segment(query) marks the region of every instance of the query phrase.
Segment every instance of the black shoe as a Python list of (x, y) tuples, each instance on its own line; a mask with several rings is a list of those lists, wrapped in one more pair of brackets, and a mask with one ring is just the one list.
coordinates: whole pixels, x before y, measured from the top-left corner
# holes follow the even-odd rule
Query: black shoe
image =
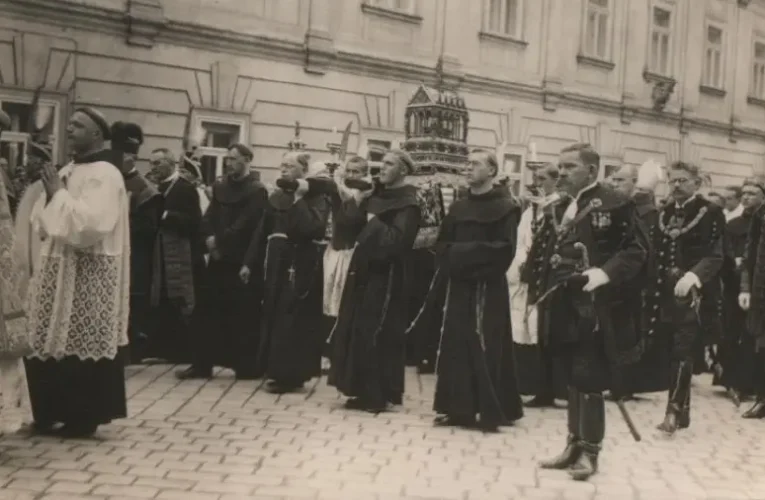
[(438, 415), (434, 420), (434, 425), (438, 427), (470, 427), (474, 426), (476, 422), (474, 418), (463, 416), (461, 417), (445, 415)]
[(765, 398), (760, 398), (750, 409), (743, 413), (742, 418), (751, 419), (761, 419), (765, 418)]
[(181, 380), (204, 379), (212, 379), (212, 369), (205, 369), (196, 367), (193, 365), (188, 368), (177, 372), (175, 375), (177, 379)]
[(97, 424), (65, 424), (57, 434), (63, 438), (78, 439), (85, 439), (93, 437), (97, 430), (98, 426)]
[(554, 398), (536, 396), (529, 401), (524, 403), (524, 406), (530, 408), (554, 408), (556, 407), (555, 403)]
[(350, 398), (344, 403), (344, 407), (347, 409), (352, 410), (363, 410), (365, 409), (365, 405), (363, 403), (360, 398)]
[(270, 393), (280, 395), (299, 391), (303, 388), (304, 384), (294, 383), (279, 382), (274, 380), (270, 380), (266, 385), (265, 390)]
[(475, 427), (479, 430), (484, 433), (489, 434), (499, 433), (499, 426), (496, 422), (486, 421), (479, 420), (476, 424)]
[(57, 434), (54, 423), (46, 422), (42, 422), (34, 421), (30, 427), (31, 432), (38, 435), (45, 436), (51, 436)]

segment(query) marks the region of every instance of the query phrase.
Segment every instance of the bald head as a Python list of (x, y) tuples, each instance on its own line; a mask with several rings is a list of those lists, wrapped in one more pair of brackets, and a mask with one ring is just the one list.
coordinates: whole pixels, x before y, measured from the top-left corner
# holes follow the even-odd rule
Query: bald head
[(610, 176), (609, 180), (611, 185), (615, 190), (620, 192), (627, 196), (631, 196), (635, 189), (635, 185), (637, 181), (638, 170), (636, 165), (623, 165), (615, 172)]

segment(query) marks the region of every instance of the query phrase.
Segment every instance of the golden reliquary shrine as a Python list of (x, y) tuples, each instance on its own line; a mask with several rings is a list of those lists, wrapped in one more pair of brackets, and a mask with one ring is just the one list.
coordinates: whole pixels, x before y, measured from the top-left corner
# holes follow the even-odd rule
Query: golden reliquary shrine
[(435, 242), (441, 222), (458, 189), (465, 184), (464, 175), (467, 164), (468, 151), (467, 140), (469, 116), (464, 100), (455, 92), (439, 88), (432, 88), (421, 85), (407, 105), (405, 119), (405, 141), (401, 146), (403, 150), (409, 153), (415, 164), (415, 170), (409, 181), (418, 187), (418, 197), (422, 212), (421, 227), (415, 243), (416, 248), (430, 247)]

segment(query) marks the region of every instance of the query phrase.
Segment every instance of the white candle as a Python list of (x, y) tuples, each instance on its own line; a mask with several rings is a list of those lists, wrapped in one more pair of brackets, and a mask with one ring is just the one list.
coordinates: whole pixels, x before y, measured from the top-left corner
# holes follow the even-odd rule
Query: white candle
[(531, 142), (529, 146), (530, 152), (530, 158), (532, 162), (537, 162), (538, 160), (537, 155), (536, 146), (535, 142)]

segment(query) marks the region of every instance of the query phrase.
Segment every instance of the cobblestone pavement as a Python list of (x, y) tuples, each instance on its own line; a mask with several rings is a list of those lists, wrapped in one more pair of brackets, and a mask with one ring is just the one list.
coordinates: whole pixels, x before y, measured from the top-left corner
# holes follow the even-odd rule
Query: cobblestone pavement
[(470, 431), (433, 428), (430, 408), (434, 378), (408, 373), (408, 396), (402, 409), (377, 416), (343, 410), (336, 392), (322, 381), (310, 399), (304, 394), (277, 396), (255, 391), (257, 382), (237, 382), (225, 371), (212, 381), (176, 381), (169, 366), (129, 367), (130, 418), (99, 429), (98, 439), (73, 441), (19, 435), (0, 438), (0, 499), (88, 500), (93, 499), (221, 500), (254, 499), (481, 499), (648, 499), (765, 499), (765, 422), (738, 419), (739, 411), (702, 377), (694, 381), (693, 427), (668, 440), (653, 429), (663, 414), (663, 395), (655, 394), (628, 405), (645, 438), (639, 443), (633, 442), (613, 403), (608, 405), (608, 426), (600, 473), (589, 483), (574, 483), (562, 472), (536, 470), (536, 461), (560, 450), (564, 439), (565, 410), (529, 410), (525, 418), (499, 435), (485, 435)]

